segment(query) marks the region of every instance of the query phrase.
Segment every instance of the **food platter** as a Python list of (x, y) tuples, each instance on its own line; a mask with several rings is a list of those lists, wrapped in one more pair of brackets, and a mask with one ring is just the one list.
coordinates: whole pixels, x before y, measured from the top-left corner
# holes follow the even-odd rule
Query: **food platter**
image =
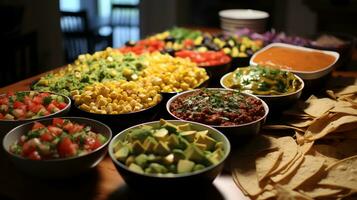
[[(263, 46), (255, 46), (249, 43), (263, 44), (262, 41), (226, 36), (214, 36), (197, 31), (186, 32), (187, 36), (174, 37), (178, 30), (169, 30), (149, 37), (140, 42), (128, 43), (125, 49), (117, 49), (109, 48), (103, 51), (79, 56), (77, 60), (60, 71), (45, 75), (32, 85), (32, 89), (39, 91), (54, 92), (67, 95), (72, 101), (72, 107), (68, 115), (85, 117), (79, 127), (89, 125), (96, 126), (103, 123), (110, 127), (115, 138), (111, 141), (111, 133), (101, 149), (109, 150), (110, 158), (119, 173), (129, 185), (139, 185), (132, 182), (157, 183), (166, 178), (168, 171), (171, 183), (186, 183), (192, 180), (198, 184), (207, 177), (210, 185), (224, 167), (224, 173), (230, 173), (238, 189), (249, 198), (254, 199), (284, 198), (284, 196), (309, 199), (319, 197), (341, 198), (346, 195), (351, 195), (356, 191), (354, 178), (356, 150), (352, 145), (356, 141), (355, 128), (357, 121), (356, 97), (357, 93), (356, 85), (346, 85), (340, 88), (328, 87), (306, 91), (304, 81), (321, 75), (320, 71), (312, 71), (309, 77), (305, 77), (293, 70), (266, 70), (258, 76), (258, 71), (252, 71), (250, 80), (240, 77), (234, 77), (239, 81), (261, 90), (255, 92), (224, 83), (224, 79), (244, 69), (234, 64), (235, 59), (245, 59), (251, 57), (251, 62)], [(77, 132), (55, 124), (51, 124), (62, 133), (56, 133), (53, 127), (41, 127), (41, 131), (35, 132), (41, 136), (48, 133), (57, 134), (62, 138)], [(192, 51), (201, 56), (173, 56), (168, 47), (177, 51)], [(327, 68), (329, 74), (338, 59), (338, 53), (322, 52), (334, 56), (334, 61)], [(250, 116), (260, 107), (262, 112), (259, 116)], [(24, 129), (19, 128), (11, 131), (21, 135), (20, 130), (24, 135)], [(21, 157), (21, 149), (19, 155), (8, 154), (10, 161), (15, 157)], [(44, 153), (38, 147), (31, 149), (32, 152)], [(48, 143), (42, 137), (38, 139), (41, 145)], [(223, 71), (207, 70), (213, 67), (210, 63)], [(224, 57), (228, 57), (224, 63), (215, 62)], [(76, 160), (80, 158), (79, 154), (68, 160)], [(137, 52), (130, 53), (133, 49), (138, 44)], [(8, 140), (4, 150), (10, 149)], [(339, 168), (346, 168), (347, 172), (340, 172)], [(217, 52), (220, 56), (212, 55), (210, 51)], [(123, 135), (134, 132), (141, 132), (128, 136)], [(146, 127), (147, 129), (134, 130), (139, 127)], [(280, 44), (275, 45), (301, 49)], [(156, 124), (154, 129), (146, 126)], [(64, 118), (49, 118), (57, 121)], [(119, 138), (124, 145), (118, 145)], [(275, 106), (268, 98), (274, 99)], [(21, 144), (21, 138), (17, 138), (17, 142)], [(163, 118), (168, 121), (155, 121)], [(1, 137), (10, 138), (4, 133)], [(37, 162), (52, 163), (42, 160)], [(199, 88), (203, 85), (209, 89)], [(204, 54), (206, 60), (200, 58)], [(345, 179), (335, 177), (350, 177)], [(183, 177), (190, 177), (186, 181)], [(36, 175), (31, 178), (37, 179)]]

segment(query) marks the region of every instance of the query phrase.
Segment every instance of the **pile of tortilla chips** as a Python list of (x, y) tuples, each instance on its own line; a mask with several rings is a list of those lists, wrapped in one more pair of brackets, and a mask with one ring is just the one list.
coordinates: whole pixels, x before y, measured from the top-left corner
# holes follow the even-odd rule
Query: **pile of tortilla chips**
[(357, 84), (338, 90), (332, 90), (326, 91), (329, 97), (319, 98), (312, 96), (305, 102), (298, 102), (295, 107), (284, 112), (285, 124), (271, 125), (264, 127), (270, 129), (293, 129), (296, 137), (286, 136), (282, 137), (258, 136), (240, 150), (234, 154), (232, 173), (235, 182), (245, 195), (257, 200), (272, 199), (343, 199), (357, 192)]

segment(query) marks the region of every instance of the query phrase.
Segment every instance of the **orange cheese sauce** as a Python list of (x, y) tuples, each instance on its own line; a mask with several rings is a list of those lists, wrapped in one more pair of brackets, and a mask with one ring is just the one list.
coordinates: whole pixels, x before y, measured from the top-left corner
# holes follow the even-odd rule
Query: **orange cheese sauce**
[(256, 55), (253, 61), (258, 64), (263, 65), (267, 65), (278, 68), (283, 69), (293, 70), (300, 71), (314, 71), (322, 69), (330, 65), (335, 62), (335, 57), (324, 53), (313, 51), (307, 51), (294, 49), (286, 47), (271, 47), (260, 53)]

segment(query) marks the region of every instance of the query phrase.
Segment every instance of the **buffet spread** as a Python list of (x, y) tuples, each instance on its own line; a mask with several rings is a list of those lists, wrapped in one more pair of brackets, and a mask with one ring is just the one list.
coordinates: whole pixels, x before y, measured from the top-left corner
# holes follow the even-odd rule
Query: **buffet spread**
[[(106, 49), (92, 54), (79, 55), (77, 60), (60, 70), (46, 74), (31, 85), (31, 91), (9, 92), (0, 96), (0, 127), (4, 130), (3, 145), (10, 159), (18, 169), (36, 177), (49, 178), (70, 177), (95, 167), (108, 152), (117, 170), (129, 185), (141, 187), (155, 183), (167, 187), (179, 185), (211, 183), (223, 169), (228, 167), (237, 186), (244, 194), (252, 199), (342, 199), (357, 192), (357, 149), (355, 145), (357, 137), (357, 84), (330, 86), (324, 85), (324, 81), (337, 66), (340, 55), (333, 51), (313, 49), (325, 38), (312, 41), (302, 38), (285, 36), (275, 31), (259, 34), (244, 30), (234, 35), (214, 34), (183, 28), (173, 28), (138, 41), (128, 41), (123, 47)], [(324, 89), (316, 88), (314, 84), (323, 85)]]

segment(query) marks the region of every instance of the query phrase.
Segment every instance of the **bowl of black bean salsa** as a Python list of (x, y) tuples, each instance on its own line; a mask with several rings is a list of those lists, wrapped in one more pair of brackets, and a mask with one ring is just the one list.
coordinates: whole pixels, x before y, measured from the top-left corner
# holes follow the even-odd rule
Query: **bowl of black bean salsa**
[(168, 101), (166, 106), (167, 110), (171, 116), (177, 119), (188, 121), (193, 121), (209, 125), (220, 130), (229, 137), (253, 135), (259, 132), (266, 119), (269, 109), (267, 105), (264, 101), (253, 95), (239, 92), (238, 90), (215, 88), (206, 88), (202, 89), (199, 89), (183, 92), (176, 95)]

